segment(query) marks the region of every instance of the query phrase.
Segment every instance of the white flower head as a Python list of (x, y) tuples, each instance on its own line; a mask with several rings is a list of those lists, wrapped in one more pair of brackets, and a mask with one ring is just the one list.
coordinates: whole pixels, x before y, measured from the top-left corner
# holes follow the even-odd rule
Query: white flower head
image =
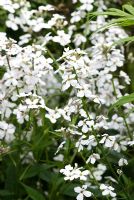
[(118, 164), (120, 167), (126, 165), (128, 165), (128, 161), (126, 159), (122, 158), (118, 161)]
[(98, 160), (100, 159), (100, 155), (95, 153), (94, 153), (87, 159), (86, 163), (87, 163), (91, 162), (89, 163), (93, 164), (97, 161), (95, 160)]
[(65, 175), (64, 180), (69, 180), (71, 181), (75, 179), (79, 179), (85, 181), (87, 180), (87, 176), (89, 175), (89, 171), (87, 170), (81, 171), (81, 168), (78, 168), (78, 164), (76, 163), (75, 162), (75, 167), (73, 168), (70, 164), (65, 166), (65, 169), (61, 169), (60, 172)]
[(79, 194), (77, 195), (76, 199), (79, 200), (83, 200), (85, 195), (85, 197), (91, 197), (92, 193), (91, 192), (86, 190), (87, 189), (87, 185), (82, 185), (82, 187), (78, 187), (80, 186), (74, 188), (74, 191)]
[(116, 197), (116, 193), (114, 192), (114, 188), (112, 186), (108, 186), (104, 184), (101, 184), (100, 187), (101, 191), (102, 189), (102, 194), (103, 196), (107, 196)]

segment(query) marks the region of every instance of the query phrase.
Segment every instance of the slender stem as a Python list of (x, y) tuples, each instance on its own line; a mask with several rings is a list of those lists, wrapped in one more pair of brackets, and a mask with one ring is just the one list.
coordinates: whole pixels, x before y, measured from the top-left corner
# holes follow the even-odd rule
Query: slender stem
[(47, 51), (47, 52), (49, 55), (53, 60), (56, 66), (55, 68), (57, 69), (55, 70), (59, 69), (59, 64), (51, 52), (48, 47), (46, 47)]
[(72, 164), (72, 163), (75, 158), (75, 156), (76, 156), (78, 151), (76, 150), (78, 149), (75, 149), (70, 161), (70, 164)]

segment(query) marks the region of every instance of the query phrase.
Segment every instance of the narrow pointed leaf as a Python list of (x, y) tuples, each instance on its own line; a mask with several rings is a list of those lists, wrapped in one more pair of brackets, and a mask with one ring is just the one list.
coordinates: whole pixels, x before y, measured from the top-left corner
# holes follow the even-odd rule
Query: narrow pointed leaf
[(118, 108), (122, 106), (127, 103), (130, 103), (134, 101), (134, 93), (131, 94), (126, 96), (124, 96), (120, 98), (119, 99), (119, 100), (110, 107), (109, 112), (113, 109), (116, 108)]
[(24, 184), (22, 184), (26, 191), (29, 197), (33, 200), (45, 200), (45, 197), (38, 191), (37, 190), (30, 187)]
[(134, 16), (134, 7), (130, 5), (126, 4), (127, 5), (123, 5), (123, 8), (128, 11), (128, 12)]

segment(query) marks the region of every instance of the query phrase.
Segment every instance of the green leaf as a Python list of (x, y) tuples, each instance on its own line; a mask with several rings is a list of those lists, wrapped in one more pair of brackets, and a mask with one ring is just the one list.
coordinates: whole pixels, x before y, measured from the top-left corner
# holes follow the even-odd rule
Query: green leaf
[(49, 171), (44, 171), (46, 172), (40, 172), (39, 174), (39, 178), (43, 180), (44, 180), (49, 183), (49, 181), (50, 183), (53, 178), (54, 175), (55, 174)]
[(129, 16), (131, 15), (119, 9), (114, 8), (111, 8), (107, 10), (110, 11), (116, 15), (114, 16), (119, 16), (124, 17), (122, 16), (126, 17), (124, 16)]
[(123, 39), (121, 39), (113, 43), (112, 46), (118, 45), (122, 44), (126, 42), (134, 42), (134, 36), (129, 36), (131, 37), (127, 37)]
[(24, 184), (22, 184), (26, 191), (29, 197), (33, 200), (45, 200), (45, 197), (38, 191)]
[(118, 26), (116, 25), (121, 26), (129, 26), (134, 25), (134, 17), (119, 17), (118, 19), (114, 19), (109, 22), (105, 25), (98, 29), (97, 32), (106, 30), (107, 29), (111, 27), (112, 26)]
[(34, 164), (36, 165), (30, 166), (25, 170), (24, 171), (21, 175), (20, 177), (20, 181), (21, 180), (33, 177), (40, 174), (41, 173), (46, 173), (44, 172), (48, 173), (48, 169), (49, 169), (55, 166), (54, 164), (41, 164), (43, 165), (39, 164)]
[(68, 183), (66, 183), (60, 188), (59, 193), (69, 196), (73, 197), (77, 195), (76, 194), (74, 191), (74, 187), (78, 186), (78, 184)]
[(119, 99), (119, 100), (110, 107), (109, 111), (110, 111), (115, 108), (118, 108), (127, 103), (133, 102), (134, 100), (134, 93), (131, 94), (126, 96), (124, 96), (120, 98)]
[(134, 25), (134, 7), (130, 5), (124, 5), (123, 7), (127, 12), (114, 8), (111, 8), (109, 9), (105, 12), (96, 12), (90, 13), (88, 14), (89, 18), (91, 16), (95, 16), (106, 15), (118, 17), (117, 19), (114, 19), (110, 21), (110, 22), (103, 26), (99, 29), (98, 30), (97, 32), (102, 31), (114, 25), (117, 26), (117, 25), (122, 26), (129, 26)]
[(98, 16), (99, 15), (108, 15), (112, 16), (125, 17), (130, 16), (128, 17), (132, 16), (131, 17), (133, 16), (121, 10), (113, 8), (111, 8), (106, 11), (104, 12), (94, 12), (89, 14), (89, 16), (92, 15)]
[(134, 16), (134, 7), (130, 5), (126, 4), (122, 6), (124, 7), (123, 8), (128, 11), (128, 12)]
[(90, 13), (87, 15), (91, 16), (106, 15), (114, 16), (123, 17), (133, 17), (134, 15), (134, 7), (130, 5), (126, 4), (122, 6), (124, 7), (123, 8), (128, 12), (123, 11), (119, 9), (113, 8), (109, 8), (107, 11), (103, 12), (96, 12)]
[(4, 197), (5, 196), (10, 196), (10, 197), (15, 194), (13, 193), (12, 193), (7, 190), (0, 190), (0, 196)]

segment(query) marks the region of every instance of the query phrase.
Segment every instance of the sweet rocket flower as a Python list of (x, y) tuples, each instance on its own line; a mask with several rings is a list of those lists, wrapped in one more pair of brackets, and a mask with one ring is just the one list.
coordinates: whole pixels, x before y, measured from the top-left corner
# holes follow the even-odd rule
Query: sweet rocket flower
[(90, 156), (89, 157), (86, 162), (86, 163), (90, 163), (93, 164), (97, 161), (95, 160), (98, 160), (100, 159), (100, 155), (98, 154), (94, 153)]
[(120, 50), (116, 50), (112, 51), (112, 52), (107, 63), (107, 66), (110, 67), (111, 72), (112, 71), (116, 71), (117, 67), (119, 67), (123, 66), (124, 61), (124, 57), (121, 52)]
[(76, 187), (75, 186), (74, 191), (79, 194), (77, 195), (76, 199), (79, 200), (83, 200), (85, 195), (85, 197), (89, 197), (93, 194), (91, 192), (86, 190), (87, 189), (87, 185), (82, 185), (82, 187)]
[(86, 16), (86, 12), (82, 9), (81, 10), (75, 11), (71, 13), (71, 17), (72, 16), (70, 21), (72, 24), (78, 22), (83, 18)]
[(58, 155), (53, 158), (55, 161), (60, 161), (61, 163), (64, 159), (64, 155), (62, 154), (60, 154)]
[(84, 139), (87, 137), (84, 135), (82, 135), (76, 143), (75, 147), (77, 147), (78, 151), (79, 152), (84, 149), (84, 145), (86, 145), (86, 143)]
[[(92, 171), (92, 173), (90, 173), (90, 178), (94, 179), (94, 178), (99, 181), (102, 180), (103, 176), (104, 172), (105, 174), (106, 169), (107, 169), (105, 165), (101, 164), (98, 164), (96, 168)], [(91, 174), (93, 173), (93, 175)]]
[(56, 27), (58, 29), (64, 28), (64, 25), (65, 27), (68, 23), (65, 19), (65, 17), (61, 15), (57, 14), (53, 14), (52, 18), (48, 21), (48, 25), (50, 25), (50, 27)]
[(20, 4), (16, 2), (12, 2), (11, 0), (3, 0), (0, 2), (0, 6), (1, 6), (6, 10), (11, 13), (14, 13), (16, 9), (17, 9), (21, 6), (18, 5)]
[(115, 136), (110, 136), (106, 134), (101, 135), (104, 137), (101, 139), (99, 143), (103, 144), (107, 147), (112, 147), (114, 145), (116, 137), (115, 139)]
[[(71, 9), (63, 3), (56, 6), (50, 5), (47, 0), (45, 5), (41, 4), (37, 5), (25, 0), (0, 0), (1, 7), (7, 15), (5, 23), (6, 27), (11, 28), (13, 32), (20, 29), (18, 41), (8, 38), (5, 33), (0, 33), (0, 65), (2, 69), (2, 74), (0, 84), (0, 95), (1, 101), (0, 116), (2, 120), (0, 124), (0, 135), (1, 143), (5, 143), (13, 141), (18, 144), (18, 135), (14, 133), (21, 129), (21, 151), (19, 151), (22, 165), (27, 166), (27, 164), (38, 163), (37, 159), (27, 146), (34, 142), (33, 131), (40, 130), (39, 138), (47, 126), (47, 119), (44, 127), (44, 117), (49, 119), (50, 134), (48, 136), (52, 143), (45, 145), (49, 156), (51, 149), (51, 144), (55, 154), (61, 153), (53, 158), (53, 162), (60, 161), (65, 157), (65, 162), (69, 159), (73, 163), (77, 160), (82, 166), (66, 164), (65, 168), (60, 170), (66, 180), (84, 184), (80, 187), (75, 187), (74, 190), (77, 194), (77, 200), (82, 200), (88, 196), (90, 200), (91, 192), (87, 190), (88, 185), (96, 191), (97, 187), (94, 180), (103, 183), (100, 186), (103, 195), (114, 200), (117, 198), (113, 187), (104, 184), (109, 182), (118, 183), (112, 177), (106, 179), (105, 175), (111, 177), (111, 172), (108, 165), (101, 164), (101, 160), (107, 163), (101, 149), (107, 147), (110, 155), (113, 150), (117, 155), (119, 151), (122, 156), (127, 149), (128, 145), (133, 145), (134, 141), (127, 136), (127, 130), (125, 126), (124, 119), (116, 114), (112, 114), (108, 120), (105, 117), (110, 106), (124, 93), (123, 89), (127, 90), (126, 84), (130, 84), (130, 80), (126, 73), (122, 71), (127, 57), (123, 45), (113, 46), (113, 43), (128, 36), (122, 28), (118, 27), (109, 27), (109, 29), (100, 32), (96, 30), (107, 24), (109, 18), (105, 16), (97, 16), (91, 20), (87, 20), (87, 13), (93, 10), (99, 12), (107, 9), (112, 0), (104, 4), (105, 0), (73, 0)], [(130, 133), (133, 133), (134, 114), (127, 115), (134, 106), (126, 105), (123, 107)], [(118, 163), (120, 167), (127, 164), (127, 160), (122, 158), (118, 162), (117, 159), (113, 159), (113, 166)], [(119, 187), (119, 197), (125, 196)], [(59, 168), (53, 168), (53, 173), (59, 172)], [(91, 168), (87, 171), (85, 165), (89, 164)], [(33, 124), (33, 117), (36, 122), (36, 130)], [(49, 197), (48, 191), (45, 191), (46, 198)], [(56, 42), (60, 49), (55, 49)], [(16, 122), (16, 129), (11, 122)], [(117, 172), (122, 173), (119, 168)], [(98, 142), (102, 145), (99, 148)], [(84, 164), (84, 157), (87, 162)], [(105, 130), (108, 134), (103, 134)], [(60, 9), (65, 6), (65, 9)], [(69, 47), (70, 43), (72, 50)], [(38, 133), (36, 135), (38, 140)], [(36, 144), (34, 150), (36, 151)], [(44, 155), (42, 154), (42, 160)]]
[(133, 141), (129, 141), (128, 144), (128, 145), (133, 146), (134, 144), (134, 139)]
[(78, 168), (78, 166), (75, 162), (75, 166), (74, 169), (71, 165), (67, 165), (66, 164), (65, 169), (61, 169), (60, 172), (61, 174), (62, 172), (65, 176), (64, 180), (70, 180), (71, 181), (75, 179), (79, 179), (85, 181), (87, 180), (87, 176), (89, 175), (89, 171), (87, 170), (81, 171), (80, 169), (82, 168)]
[(5, 86), (10, 87), (8, 86), (14, 85), (12, 86), (17, 86), (19, 84), (18, 81), (18, 80), (21, 76), (21, 71), (17, 70), (11, 70), (13, 71), (9, 71), (4, 74), (3, 81), (5, 81)]
[(78, 127), (82, 127), (82, 132), (85, 133), (87, 133), (90, 129), (91, 131), (91, 127), (94, 125), (94, 121), (93, 120), (89, 120), (91, 121), (84, 119), (86, 120), (80, 120), (78, 124)]
[(103, 196), (107, 196), (107, 195), (112, 197), (116, 197), (116, 193), (112, 191), (114, 191), (114, 188), (112, 186), (108, 186), (104, 184), (101, 184), (100, 187), (101, 190), (103, 190), (102, 194)]
[(77, 47), (86, 42), (86, 37), (85, 37), (81, 34), (75, 34), (75, 37), (73, 41), (74, 41), (76, 47)]
[(8, 15), (8, 20), (6, 22), (6, 26), (10, 28), (15, 31), (19, 30), (18, 29), (19, 19), (15, 17), (14, 16), (12, 13)]
[(120, 77), (122, 77), (124, 79), (125, 83), (129, 85), (131, 80), (130, 80), (129, 76), (125, 73), (126, 72), (120, 71)]
[(84, 5), (82, 5), (78, 8), (81, 10), (91, 11), (93, 9), (93, 5), (91, 4), (95, 1), (93, 0), (80, 0), (80, 2)]
[(50, 11), (54, 10), (54, 6), (50, 4), (45, 5), (47, 6), (43, 6), (43, 5), (38, 7), (39, 11), (41, 12), (46, 11)]
[(78, 83), (76, 79), (76, 75), (74, 74), (69, 74), (67, 75), (68, 74), (62, 76), (63, 80), (62, 82), (63, 86), (62, 87), (62, 91), (68, 90), (67, 89), (71, 86), (75, 87), (79, 84)]
[(46, 108), (45, 103), (42, 97), (34, 94), (33, 93), (30, 97), (32, 98), (27, 98), (24, 100), (24, 104), (30, 109), (45, 108), (45, 106)]
[(4, 139), (7, 143), (9, 143), (14, 140), (15, 136), (14, 137), (15, 130), (15, 126), (13, 124), (9, 124), (4, 121), (1, 121), (0, 124), (0, 139)]
[(54, 36), (52, 39), (53, 41), (58, 43), (63, 46), (65, 46), (71, 42), (70, 37), (70, 35), (65, 33), (63, 30), (58, 30), (57, 32), (57, 36)]
[(49, 119), (52, 123), (56, 123), (57, 119), (58, 119), (62, 116), (61, 115), (58, 111), (59, 110), (53, 110), (49, 108), (47, 108), (45, 109), (49, 112), (46, 114), (45, 113), (45, 117)]
[(10, 117), (13, 111), (13, 107), (14, 108), (16, 104), (13, 103), (3, 98), (1, 101), (0, 113), (3, 119), (4, 117), (9, 118)]
[(87, 84), (82, 85), (84, 86), (79, 86), (78, 89), (77, 96), (80, 97), (84, 97), (84, 96), (88, 98), (92, 98), (93, 96), (91, 90), (89, 89), (89, 85)]
[(26, 105), (19, 104), (17, 108), (15, 110), (14, 108), (13, 114), (16, 115), (16, 116), (18, 123), (23, 124), (25, 120), (28, 121), (29, 119), (29, 110)]
[(118, 164), (120, 167), (126, 165), (128, 165), (128, 161), (126, 159), (122, 158), (118, 161)]
[(94, 147), (97, 146), (97, 142), (94, 135), (90, 135), (87, 140), (87, 149), (90, 150)]
[(18, 44), (21, 46), (22, 45), (28, 43), (31, 39), (31, 34), (25, 34), (21, 36), (20, 35), (19, 40), (20, 40)]

